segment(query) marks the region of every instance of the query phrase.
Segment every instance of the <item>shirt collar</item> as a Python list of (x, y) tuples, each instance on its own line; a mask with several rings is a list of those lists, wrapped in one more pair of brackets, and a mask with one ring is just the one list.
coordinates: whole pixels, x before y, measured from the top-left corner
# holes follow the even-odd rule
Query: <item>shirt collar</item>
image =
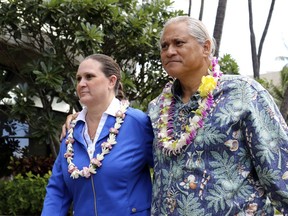
[[(180, 82), (177, 78), (173, 83), (172, 88), (171, 86), (171, 91), (177, 102), (181, 102), (182, 104), (182, 97), (183, 93)], [(198, 91), (190, 97), (190, 101), (197, 100), (200, 98), (200, 95)]]
[(107, 109), (104, 113), (106, 113), (107, 114), (115, 117), (116, 116), (116, 112), (120, 109), (120, 103), (119, 98), (118, 100), (115, 96)]
[(182, 92), (181, 85), (178, 79), (176, 79), (173, 83), (172, 88), (171, 86), (171, 91), (175, 98), (176, 96), (176, 99), (181, 100)]
[[(110, 115), (115, 117), (116, 116), (116, 112), (120, 109), (120, 102), (118, 98), (114, 97), (111, 102), (107, 109), (106, 110), (103, 114)], [(84, 122), (86, 122), (85, 119), (87, 113), (87, 109), (88, 108), (84, 107), (77, 117), (76, 120), (77, 123), (80, 120)]]

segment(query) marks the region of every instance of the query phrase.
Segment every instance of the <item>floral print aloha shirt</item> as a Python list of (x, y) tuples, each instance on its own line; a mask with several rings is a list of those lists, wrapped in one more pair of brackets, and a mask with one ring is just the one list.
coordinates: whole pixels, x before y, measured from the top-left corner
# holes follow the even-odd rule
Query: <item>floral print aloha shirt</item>
[[(151, 215), (156, 216), (170, 215), (175, 216), (199, 216), (203, 215), (208, 216), (215, 215), (219, 216), (230, 215), (274, 215), (274, 207), (284, 214), (288, 215), (288, 128), (274, 101), (267, 91), (256, 81), (248, 77), (232, 75), (223, 75), (220, 80), (218, 88), (213, 91), (214, 104), (205, 120), (204, 127), (198, 129), (197, 135), (192, 143), (185, 148), (181, 154), (177, 155), (167, 156), (157, 144), (157, 129), (156, 125), (159, 118), (159, 96), (149, 104), (148, 111), (153, 125), (155, 138), (153, 146), (155, 164), (152, 209)], [(180, 132), (188, 122), (188, 118), (194, 115), (192, 111), (197, 109), (198, 105), (199, 94), (193, 95), (188, 103), (183, 104), (181, 100), (181, 89), (176, 79), (172, 87), (172, 91), (176, 100), (174, 118), (174, 135), (178, 140)]]

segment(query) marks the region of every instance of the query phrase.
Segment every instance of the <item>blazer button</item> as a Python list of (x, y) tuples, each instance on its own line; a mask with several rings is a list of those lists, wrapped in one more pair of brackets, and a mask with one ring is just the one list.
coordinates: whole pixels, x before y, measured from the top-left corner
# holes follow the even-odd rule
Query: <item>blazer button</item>
[(136, 208), (132, 208), (132, 212), (134, 213), (138, 210)]

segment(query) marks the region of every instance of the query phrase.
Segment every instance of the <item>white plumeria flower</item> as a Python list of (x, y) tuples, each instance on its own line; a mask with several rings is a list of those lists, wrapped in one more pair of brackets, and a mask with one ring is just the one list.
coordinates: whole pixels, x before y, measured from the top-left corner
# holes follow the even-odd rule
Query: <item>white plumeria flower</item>
[(72, 144), (68, 144), (67, 147), (67, 151), (72, 152), (74, 151), (73, 148)]
[(163, 146), (166, 148), (169, 148), (169, 150), (171, 145), (170, 142), (163, 142)]
[(162, 127), (159, 132), (161, 135), (162, 133), (164, 137), (163, 138), (167, 137), (167, 129), (163, 127)]
[(102, 161), (104, 158), (105, 157), (101, 154), (97, 154), (96, 158), (100, 161)]
[(93, 168), (95, 167), (91, 164), (90, 163), (88, 169), (90, 173), (95, 174), (96, 174), (96, 168)]
[(116, 124), (120, 125), (120, 127), (123, 122), (123, 119), (118, 117), (116, 119)]
[(195, 115), (192, 119), (190, 117), (189, 122), (189, 123), (195, 125), (193, 124), (197, 124), (201, 119), (200, 117)]
[(116, 123), (114, 127), (115, 129), (119, 129), (121, 127), (120, 123)]
[(82, 176), (83, 176), (87, 178), (89, 178), (91, 175), (90, 171), (88, 167), (83, 167), (81, 174), (82, 173), (81, 177)]
[(159, 132), (158, 135), (159, 140), (160, 139), (166, 137), (166, 134), (164, 133)]
[(67, 160), (67, 161), (69, 165), (72, 161), (72, 157), (68, 157)]
[(111, 132), (107, 141), (108, 142), (112, 144), (116, 144), (116, 135), (115, 134), (111, 134)]
[(161, 120), (164, 122), (167, 122), (168, 121), (168, 117), (169, 117), (168, 113), (166, 113), (161, 116)]
[(78, 170), (76, 170), (71, 173), (71, 177), (74, 179), (77, 179), (79, 176)]

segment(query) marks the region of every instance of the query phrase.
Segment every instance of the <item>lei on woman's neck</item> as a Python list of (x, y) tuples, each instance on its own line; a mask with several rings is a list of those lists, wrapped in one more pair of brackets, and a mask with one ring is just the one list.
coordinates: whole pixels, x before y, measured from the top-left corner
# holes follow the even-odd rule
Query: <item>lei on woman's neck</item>
[(171, 91), (171, 88), (173, 84), (172, 82), (167, 83), (160, 96), (160, 114), (159, 119), (156, 126), (158, 130), (159, 147), (162, 149), (165, 154), (170, 156), (171, 154), (176, 155), (183, 151), (183, 147), (189, 145), (193, 141), (197, 134), (198, 129), (204, 127), (204, 120), (208, 113), (214, 102), (213, 93), (214, 89), (217, 87), (219, 78), (222, 76), (218, 62), (217, 58), (213, 58), (211, 62), (211, 71), (209, 71), (209, 75), (202, 77), (200, 87), (199, 85), (198, 91), (201, 97), (198, 102), (199, 105), (196, 111), (191, 111), (195, 114), (193, 118), (189, 118), (189, 124), (185, 126), (185, 130), (180, 136), (178, 140), (174, 138), (173, 120), (174, 114), (175, 104), (175, 100)]
[(116, 113), (116, 120), (113, 128), (110, 128), (110, 132), (107, 141), (102, 143), (101, 146), (102, 152), (99, 154), (97, 154), (96, 158), (92, 158), (88, 167), (83, 167), (83, 169), (79, 170), (75, 164), (73, 162), (74, 151), (73, 146), (74, 141), (73, 134), (74, 128), (76, 124), (76, 119), (71, 120), (71, 128), (69, 129), (67, 138), (65, 142), (67, 147), (66, 152), (63, 156), (67, 159), (68, 167), (68, 171), (71, 175), (69, 176), (76, 180), (79, 176), (88, 178), (93, 174), (97, 174), (96, 169), (102, 165), (101, 161), (105, 160), (104, 159), (104, 156), (109, 153), (113, 146), (117, 143), (116, 141), (116, 137), (119, 132), (119, 129), (124, 120), (125, 116), (125, 114), (129, 105), (129, 101), (121, 101), (121, 105), (119, 110)]

